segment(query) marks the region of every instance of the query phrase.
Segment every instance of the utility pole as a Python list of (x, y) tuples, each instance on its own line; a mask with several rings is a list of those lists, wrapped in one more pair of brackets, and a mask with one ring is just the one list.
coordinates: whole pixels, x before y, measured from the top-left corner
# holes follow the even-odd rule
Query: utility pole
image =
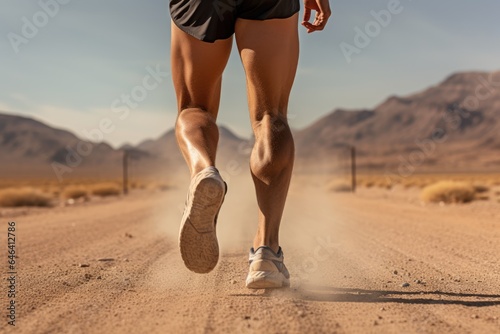
[(123, 194), (126, 195), (128, 194), (128, 157), (129, 153), (127, 149), (126, 148), (123, 152)]
[(356, 151), (355, 146), (351, 146), (351, 180), (352, 184), (351, 187), (353, 194), (356, 190)]

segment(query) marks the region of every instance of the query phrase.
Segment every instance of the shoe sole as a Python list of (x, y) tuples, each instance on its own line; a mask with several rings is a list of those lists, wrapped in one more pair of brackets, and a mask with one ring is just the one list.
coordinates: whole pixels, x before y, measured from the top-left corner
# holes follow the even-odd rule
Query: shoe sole
[(250, 273), (246, 280), (246, 287), (250, 289), (259, 289), (280, 288), (289, 287), (290, 285), (289, 279), (286, 279), (282, 273), (276, 272), (268, 272), (259, 271)]
[(219, 258), (219, 248), (216, 233), (215, 219), (223, 202), (225, 193), (224, 185), (218, 180), (211, 178), (203, 178), (195, 186), (195, 190), (187, 209), (188, 211), (185, 215), (182, 222), (179, 237), (179, 245), (182, 258), (187, 268), (192, 271), (198, 273), (209, 273), (216, 265)]

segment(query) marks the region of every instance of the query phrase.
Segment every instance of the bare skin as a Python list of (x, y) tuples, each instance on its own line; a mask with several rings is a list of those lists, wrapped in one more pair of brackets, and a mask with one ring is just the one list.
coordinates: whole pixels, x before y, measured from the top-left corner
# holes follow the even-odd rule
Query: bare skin
[(288, 190), (293, 166), (294, 152), (293, 138), (287, 120), (287, 110), (289, 95), (293, 82), (297, 66), (299, 49), (298, 35), (297, 31), (298, 15), (287, 19), (262, 21), (238, 20), (236, 24), (236, 39), (241, 59), (246, 72), (248, 101), (252, 127), (255, 137), (255, 141), (250, 160), (250, 167), (255, 186), (259, 210), (258, 221), (258, 228), (253, 244), (254, 248), (265, 245), (271, 247), (274, 251), (278, 251), (279, 245), (279, 228)]
[[(304, 14), (303, 19), (301, 24), (306, 28), (308, 33), (310, 33), (323, 30), (327, 23), (331, 13), (330, 5), (328, 0), (304, 0)], [(316, 12), (314, 20), (311, 24), (310, 20), (312, 10)]]
[[(298, 63), (299, 45), (297, 28), (298, 22), (298, 13), (289, 18), (259, 21), (238, 19), (235, 28), (235, 36), (242, 63), (246, 73), (248, 102), (252, 127), (255, 137), (255, 142), (250, 159), (250, 167), (255, 187), (258, 206), (258, 228), (252, 247), (269, 246), (277, 253), (279, 247), (279, 229), (292, 173), (294, 156), (294, 146), (293, 139), (287, 120), (288, 101)], [(219, 105), (222, 74), (230, 54), (232, 43), (232, 38), (211, 43), (202, 42), (185, 33), (172, 23), (172, 49), (171, 53), (172, 73), (178, 104), (178, 116), (176, 124), (176, 134), (180, 149), (189, 167), (192, 177), (208, 166), (215, 166), (216, 153), (219, 134), (216, 122)], [(306, 9), (302, 23), (310, 33), (323, 29), (330, 15), (328, 0), (305, 0), (304, 5)], [(311, 9), (317, 12), (314, 22), (310, 24)]]
[(178, 118), (176, 124), (176, 136), (182, 153), (189, 167), (192, 176), (209, 166), (214, 166), (219, 135), (216, 120), (219, 106), (222, 75), (231, 51), (232, 39), (220, 40), (212, 44), (202, 42), (185, 33), (172, 23), (171, 68), (178, 104)]

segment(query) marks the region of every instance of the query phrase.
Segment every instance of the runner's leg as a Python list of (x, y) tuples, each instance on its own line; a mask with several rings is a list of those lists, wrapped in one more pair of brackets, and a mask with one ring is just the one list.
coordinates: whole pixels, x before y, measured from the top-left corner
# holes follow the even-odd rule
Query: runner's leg
[(191, 180), (179, 234), (179, 245), (182, 258), (187, 268), (198, 273), (208, 273), (216, 266), (219, 256), (219, 250), (215, 227), (218, 213), (222, 204), (226, 189), (224, 183), (216, 169), (207, 167), (214, 166), (218, 140), (218, 131), (216, 120), (219, 104), (222, 74), (230, 53), (232, 38), (212, 43), (203, 42), (185, 33), (172, 23), (171, 69), (178, 102), (178, 116), (176, 126), (176, 135), (180, 148), (191, 171)]
[(219, 135), (216, 121), (219, 105), (222, 74), (230, 54), (232, 43), (232, 38), (211, 43), (203, 42), (189, 35), (181, 30), (172, 21), (171, 40), (171, 68), (178, 104), (178, 116), (176, 124), (176, 135), (179, 146), (193, 176), (208, 166), (214, 166)]
[(298, 13), (289, 18), (259, 21), (255, 20), (238, 19), (236, 23), (236, 39), (242, 62), (246, 72), (248, 100), (252, 126), (255, 137), (255, 142), (251, 155), (250, 167), (255, 186), (259, 210), (259, 220), (257, 233), (253, 242), (254, 249), (263, 245), (267, 245), (277, 252), (279, 247), (279, 228), (285, 203), (293, 167), (294, 151), (293, 138), (287, 120), (287, 109), (289, 96), (297, 67), (299, 50), (298, 33)]

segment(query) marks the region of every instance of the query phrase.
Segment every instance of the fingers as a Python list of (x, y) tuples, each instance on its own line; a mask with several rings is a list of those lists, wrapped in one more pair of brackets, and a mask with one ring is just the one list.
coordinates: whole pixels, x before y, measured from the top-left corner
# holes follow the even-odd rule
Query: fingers
[[(328, 0), (324, 1), (320, 0), (312, 1), (305, 0), (304, 3), (304, 15), (302, 25), (306, 28), (308, 33), (311, 33), (315, 31), (320, 31), (324, 29), (329, 18), (331, 14), (330, 8)], [(311, 23), (309, 21), (311, 17), (311, 13), (312, 9), (316, 11), (315, 20)]]
[(302, 25), (306, 28), (308, 33), (311, 33), (315, 31), (319, 31), (323, 30), (326, 25), (328, 18), (323, 15), (322, 13), (318, 13), (315, 18), (315, 19), (313, 23), (306, 21), (302, 22)]
[(317, 1), (317, 5), (319, 10), (318, 12), (323, 16), (323, 19), (328, 20), (331, 14), (330, 6), (328, 1), (325, 2), (321, 1)]
[(304, 11), (303, 19), (302, 23), (304, 26), (304, 23), (309, 22), (311, 14), (311, 9), (306, 7)]

